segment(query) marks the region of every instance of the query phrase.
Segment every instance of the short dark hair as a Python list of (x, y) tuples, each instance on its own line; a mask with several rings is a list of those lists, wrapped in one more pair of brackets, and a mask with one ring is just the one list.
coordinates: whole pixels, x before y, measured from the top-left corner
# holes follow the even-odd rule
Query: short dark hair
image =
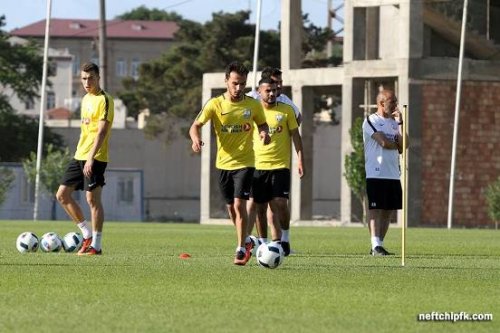
[(81, 65), (81, 71), (86, 72), (93, 72), (99, 75), (99, 66), (96, 64), (91, 62), (87, 62)]
[(268, 66), (263, 69), (261, 73), (261, 78), (269, 77), (275, 76), (282, 75), (282, 74), (281, 70), (275, 67), (270, 67)]
[(261, 84), (274, 84), (277, 82), (275, 81), (269, 77), (262, 77), (258, 83), (260, 87)]
[(243, 76), (247, 76), (249, 72), (249, 71), (246, 66), (245, 66), (241, 63), (237, 61), (234, 61), (227, 65), (225, 72), (225, 78), (228, 80), (231, 72), (235, 72), (240, 75)]

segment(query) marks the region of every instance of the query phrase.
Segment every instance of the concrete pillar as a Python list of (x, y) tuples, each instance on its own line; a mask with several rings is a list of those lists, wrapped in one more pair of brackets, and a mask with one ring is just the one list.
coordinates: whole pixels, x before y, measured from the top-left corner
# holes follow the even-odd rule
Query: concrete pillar
[(312, 201), (313, 179), (312, 175), (313, 161), (313, 108), (312, 110), (314, 93), (312, 87), (293, 86), (292, 90), (294, 102), (302, 111), (302, 123), (299, 129), (301, 134), (304, 154), (304, 166), (307, 173), (301, 180), (297, 173), (297, 158), (294, 147), (292, 149), (291, 182), (291, 194), (290, 198), (291, 208), (291, 221), (312, 220)]
[(281, 0), (281, 29), (280, 33), (281, 41), (281, 70), (297, 69), (301, 67), (302, 51), (302, 45), (301, 47), (302, 39), (303, 27), (301, 7), (301, 0)]

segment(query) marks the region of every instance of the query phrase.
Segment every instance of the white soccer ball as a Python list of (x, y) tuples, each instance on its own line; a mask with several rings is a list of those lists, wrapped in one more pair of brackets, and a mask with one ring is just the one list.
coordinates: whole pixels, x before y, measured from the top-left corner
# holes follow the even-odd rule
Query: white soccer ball
[(40, 247), (42, 251), (47, 252), (58, 252), (60, 251), (62, 247), (62, 243), (60, 237), (54, 232), (48, 232), (43, 235), (40, 242)]
[(36, 252), (38, 248), (39, 242), (38, 238), (34, 233), (30, 232), (22, 232), (18, 237), (16, 241), (16, 246), (17, 250), (21, 253), (34, 252)]
[(250, 235), (249, 237), (252, 243), (253, 243), (252, 254), (254, 257), (257, 250), (257, 249), (262, 243), (256, 236)]
[(263, 267), (273, 269), (281, 265), (283, 261), (284, 257), (284, 252), (281, 246), (278, 242), (271, 242), (269, 243), (260, 245), (257, 250), (256, 257), (259, 265)]
[(83, 238), (81, 234), (74, 232), (70, 232), (66, 234), (62, 240), (62, 242), (63, 248), (65, 252), (74, 252), (78, 251), (81, 247), (83, 243)]

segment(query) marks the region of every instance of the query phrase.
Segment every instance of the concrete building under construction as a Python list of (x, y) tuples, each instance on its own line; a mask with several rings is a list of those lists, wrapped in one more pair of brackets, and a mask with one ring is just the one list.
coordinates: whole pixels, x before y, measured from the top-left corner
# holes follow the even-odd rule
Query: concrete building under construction
[[(409, 106), (408, 128), (411, 144), (408, 159), (408, 221), (409, 225), (446, 226), (458, 64), (463, 1), (409, 0), (348, 0), (344, 1), (343, 64), (338, 67), (301, 69), (300, 38), (302, 31), (301, 0), (282, 0), (281, 41), (281, 66), (285, 83), (294, 101), (303, 111), (303, 123), (301, 127), (307, 170), (314, 170), (301, 180), (292, 171), (291, 218), (294, 223), (315, 220), (316, 186), (323, 186), (339, 192), (340, 215), (332, 222), (344, 225), (359, 221), (361, 206), (354, 198), (344, 176), (344, 157), (352, 150), (349, 132), (355, 119), (372, 112), (380, 85), (394, 89), (400, 103)], [(491, 225), (484, 193), (487, 186), (500, 176), (500, 155), (494, 152), (500, 144), (500, 25), (494, 23), (500, 19), (500, 0), (471, 0), (466, 28), (462, 91), (458, 132), (454, 195), (453, 225), (467, 227), (487, 227)], [(317, 142), (316, 129), (312, 115), (315, 96), (322, 94), (341, 96), (341, 105), (339, 145), (331, 151), (333, 164), (324, 164), (324, 153), (319, 161), (317, 151), (324, 142)], [(215, 143), (209, 126), (204, 126), (202, 136), (207, 145), (202, 153), (200, 218), (202, 223), (216, 222), (225, 215), (214, 178)], [(224, 86), (223, 73), (211, 73), (204, 76), (203, 97), (204, 102)], [(328, 176), (317, 179), (326, 170)]]

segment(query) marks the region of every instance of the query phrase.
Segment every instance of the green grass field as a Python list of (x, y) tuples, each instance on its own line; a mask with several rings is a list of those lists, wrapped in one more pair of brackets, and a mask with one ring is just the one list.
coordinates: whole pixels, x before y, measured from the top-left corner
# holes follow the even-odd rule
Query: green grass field
[[(103, 239), (103, 255), (99, 257), (79, 257), (74, 254), (37, 252), (23, 255), (16, 251), (15, 242), (17, 235), (24, 231), (34, 231), (39, 237), (45, 232), (54, 231), (61, 235), (77, 229), (69, 222), (0, 221), (0, 332), (308, 332), (500, 332), (500, 247), (499, 232), (491, 230), (409, 229), (407, 235), (407, 254), (406, 267), (401, 267), (401, 257), (369, 257), (369, 238), (366, 228), (346, 228), (296, 227), (291, 232), (292, 247), (297, 253), (285, 259), (283, 265), (273, 271), (259, 267), (253, 257), (246, 267), (232, 265), (235, 237), (233, 226), (205, 226), (190, 224), (106, 223)], [(417, 320), (418, 313), (442, 312), (493, 313), (493, 320), (486, 322), (423, 322)], [(392, 228), (385, 243), (390, 250), (400, 253), (400, 229)], [(189, 252), (193, 257), (184, 261), (177, 257), (182, 252)]]

